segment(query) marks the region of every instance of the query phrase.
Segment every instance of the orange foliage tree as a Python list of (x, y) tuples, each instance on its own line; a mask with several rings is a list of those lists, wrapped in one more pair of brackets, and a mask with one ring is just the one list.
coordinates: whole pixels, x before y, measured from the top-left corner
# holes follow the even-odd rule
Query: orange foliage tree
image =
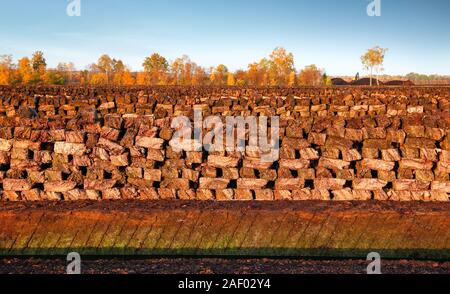
[(295, 71), (294, 62), (294, 58), (292, 53), (288, 53), (283, 47), (278, 47), (274, 49), (269, 58), (269, 70), (270, 86), (287, 86), (289, 82), (289, 78), (292, 71)]
[(157, 53), (153, 53), (152, 55), (148, 57), (144, 60), (143, 65), (145, 73), (144, 82), (147, 85), (152, 85), (165, 84), (167, 81), (167, 75), (169, 67), (168, 61), (162, 56)]
[(27, 57), (22, 57), (18, 62), (18, 71), (20, 78), (21, 83), (26, 84), (30, 83), (32, 81), (33, 75), (32, 69), (30, 61), (31, 60)]
[(211, 68), (210, 79), (211, 84), (213, 85), (222, 86), (226, 84), (226, 80), (228, 75), (228, 69), (225, 65), (221, 64), (214, 68)]
[(318, 86), (323, 85), (323, 73), (322, 71), (318, 69), (316, 65), (308, 65), (301, 70), (299, 77), (299, 81), (300, 85), (305, 86)]
[(1, 56), (0, 57), (0, 85), (7, 85), (11, 83), (12, 81), (13, 69), (12, 56), (10, 55), (3, 55)]

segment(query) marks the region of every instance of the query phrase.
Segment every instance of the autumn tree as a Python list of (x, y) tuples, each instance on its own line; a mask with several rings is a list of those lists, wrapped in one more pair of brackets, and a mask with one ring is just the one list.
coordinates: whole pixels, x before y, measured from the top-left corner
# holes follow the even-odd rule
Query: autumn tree
[(145, 72), (145, 84), (155, 85), (160, 84), (164, 84), (167, 80), (167, 74), (169, 67), (168, 61), (162, 56), (157, 53), (155, 53), (145, 59), (142, 65), (143, 65)]
[(322, 73), (323, 75), (322, 71), (317, 68), (316, 65), (308, 65), (301, 70), (299, 77), (299, 81), (300, 85), (305, 86), (318, 86), (323, 84)]
[(227, 78), (227, 86), (235, 86), (235, 78), (233, 73), (228, 73)]
[(136, 85), (145, 85), (147, 82), (147, 73), (145, 72), (138, 72), (136, 75)]
[(193, 84), (193, 79), (198, 67), (198, 65), (190, 59), (187, 55), (184, 55), (180, 58), (178, 58), (173, 61), (170, 67), (170, 83), (174, 85), (189, 85)]
[(122, 72), (126, 69), (126, 67), (122, 60), (118, 59), (112, 59), (112, 71), (113, 73)]
[(37, 51), (33, 53), (31, 62), (32, 64), (33, 71), (39, 71), (46, 68), (47, 64), (42, 51)]
[(79, 72), (79, 83), (83, 85), (88, 85), (89, 83), (89, 70), (86, 69)]
[(134, 78), (130, 71), (123, 62), (122, 60), (113, 58), (106, 54), (101, 55), (96, 63), (91, 64), (88, 69), (88, 76), (81, 78), (85, 81), (86, 77), (90, 84), (95, 85), (115, 84), (116, 85), (133, 85), (135, 82)]
[(270, 55), (269, 60), (269, 70), (270, 86), (284, 86), (288, 85), (290, 73), (295, 70), (294, 65), (294, 58), (292, 53), (288, 53), (285, 49), (281, 47), (276, 47)]
[(237, 70), (234, 75), (235, 81), (235, 85), (241, 87), (245, 86), (247, 83), (247, 73), (243, 70)]
[(267, 59), (263, 58), (259, 63), (252, 63), (248, 65), (247, 76), (248, 84), (252, 85), (253, 86), (265, 86), (269, 84), (269, 62)]
[(44, 77), (44, 81), (46, 84), (53, 85), (64, 85), (66, 82), (65, 78), (59, 73), (55, 71), (47, 71)]
[(252, 63), (248, 65), (247, 74), (247, 79), (249, 84), (253, 86), (259, 86), (260, 84), (261, 79), (259, 77), (259, 70), (258, 63)]
[(90, 78), (90, 84), (93, 85), (97, 86), (100, 85), (104, 85), (108, 84), (108, 78), (106, 74), (101, 72), (97, 73), (94, 73)]
[(192, 85), (197, 86), (206, 84), (208, 80), (208, 76), (205, 69), (203, 67), (199, 66), (197, 66), (194, 70), (192, 78)]
[(66, 84), (67, 83), (74, 83), (75, 81), (75, 67), (73, 63), (71, 62), (66, 63), (62, 62), (60, 64), (59, 62), (56, 68), (56, 72), (64, 78)]
[(99, 67), (97, 63), (93, 63), (89, 65), (88, 65), (86, 70), (88, 73), (87, 78), (87, 82), (91, 85), (104, 85), (108, 84), (108, 77), (106, 73), (106, 72)]
[(122, 85), (127, 86), (135, 84), (135, 80), (129, 68), (120, 60), (112, 59), (112, 64), (113, 84), (118, 85)]
[(0, 85), (7, 85), (11, 83), (13, 74), (13, 65), (12, 56), (10, 55), (1, 55), (0, 58)]
[(102, 54), (104, 55), (100, 56), (97, 62), (97, 67), (100, 72), (100, 73), (106, 75), (107, 84), (108, 83), (112, 80), (111, 79), (114, 65), (113, 60), (109, 55), (106, 54)]
[(119, 85), (127, 86), (134, 85), (135, 83), (135, 79), (132, 74), (128, 68), (125, 68), (122, 72), (116, 73), (114, 77), (114, 84)]
[(375, 69), (377, 81), (377, 85), (379, 85), (378, 77), (378, 73), (383, 70), (382, 66), (384, 61), (385, 54), (387, 50), (388, 49), (380, 48), (379, 45), (368, 50), (365, 54), (361, 56), (361, 60), (363, 65), (366, 70), (370, 70), (370, 86), (372, 86), (372, 80), (373, 72)]
[(46, 68), (47, 64), (42, 51), (37, 51), (33, 53), (31, 61), (32, 73), (32, 83), (37, 83), (42, 81), (45, 80)]
[(288, 53), (283, 47), (278, 47), (273, 50), (268, 59), (263, 57), (259, 62), (248, 64), (247, 77), (248, 84), (254, 86), (286, 86), (293, 85), (294, 83), (292, 72), (295, 72), (293, 53)]
[(297, 73), (294, 71), (292, 71), (289, 76), (288, 85), (290, 87), (295, 87), (297, 84)]
[(212, 85), (214, 85), (221, 86), (226, 84), (226, 80), (228, 75), (228, 69), (225, 65), (221, 64), (216, 67), (211, 69), (210, 77), (210, 81)]
[(18, 74), (20, 78), (20, 82), (24, 84), (28, 84), (32, 81), (33, 77), (33, 75), (31, 63), (29, 58), (27, 57), (22, 57), (18, 62)]

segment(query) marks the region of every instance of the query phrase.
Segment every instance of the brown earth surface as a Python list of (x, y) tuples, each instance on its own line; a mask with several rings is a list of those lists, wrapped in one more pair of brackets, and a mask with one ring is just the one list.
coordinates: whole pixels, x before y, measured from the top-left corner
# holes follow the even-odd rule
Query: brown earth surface
[[(368, 263), (366, 260), (315, 260), (293, 259), (231, 259), (209, 258), (187, 258), (125, 259), (110, 258), (112, 259), (94, 259), (82, 260), (81, 267), (82, 274), (365, 274)], [(31, 258), (27, 259), (9, 258), (0, 260), (0, 274), (65, 274), (67, 263), (64, 258), (43, 259)], [(424, 261), (400, 260), (381, 260), (381, 271), (385, 274), (450, 274), (450, 262)]]

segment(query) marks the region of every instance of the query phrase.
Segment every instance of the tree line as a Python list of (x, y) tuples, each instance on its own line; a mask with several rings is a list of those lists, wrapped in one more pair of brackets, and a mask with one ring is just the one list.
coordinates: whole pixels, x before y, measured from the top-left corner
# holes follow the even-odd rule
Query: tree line
[(314, 65), (309, 65), (299, 71), (295, 70), (293, 54), (288, 52), (283, 48), (277, 46), (268, 57), (256, 62), (249, 64), (247, 70), (230, 71), (225, 64), (220, 64), (214, 67), (206, 68), (200, 66), (185, 55), (170, 62), (158, 53), (154, 53), (144, 59), (142, 65), (143, 71), (133, 72), (126, 66), (122, 60), (113, 58), (106, 54), (99, 57), (96, 63), (91, 64), (84, 70), (76, 70), (73, 63), (59, 63), (56, 68), (48, 68), (42, 51), (36, 51), (31, 58), (25, 56), (14, 63), (11, 55), (0, 55), (0, 84), (24, 84), (28, 85), (39, 84), (59, 85), (70, 84), (97, 85), (175, 85), (256, 86), (287, 86), (310, 85), (316, 86), (323, 85), (331, 85), (331, 81), (323, 71)]
[[(31, 57), (23, 57), (15, 63), (11, 55), (0, 55), (0, 85), (12, 85), (17, 84), (32, 85), (37, 84), (60, 85), (72, 84), (91, 85), (173, 85), (196, 86), (200, 85), (229, 86), (283, 86), (287, 87), (304, 86), (315, 86), (332, 85), (331, 80), (324, 71), (313, 64), (306, 66), (298, 71), (295, 67), (293, 54), (280, 47), (276, 47), (269, 56), (257, 62), (250, 63), (246, 70), (231, 71), (223, 64), (208, 68), (202, 67), (185, 55), (170, 62), (162, 55), (154, 53), (145, 58), (142, 64), (143, 70), (134, 72), (121, 60), (105, 54), (99, 57), (96, 63), (91, 64), (83, 70), (76, 70), (73, 63), (59, 63), (56, 68), (48, 68), (43, 51), (35, 51)], [(368, 50), (361, 58), (364, 68), (368, 70), (371, 78), (374, 71), (377, 76), (383, 69), (382, 67), (386, 50), (377, 46)], [(435, 80), (450, 82), (448, 77), (435, 76), (426, 79), (427, 83), (431, 83)], [(423, 75), (411, 74), (406, 76), (415, 82), (425, 80)]]

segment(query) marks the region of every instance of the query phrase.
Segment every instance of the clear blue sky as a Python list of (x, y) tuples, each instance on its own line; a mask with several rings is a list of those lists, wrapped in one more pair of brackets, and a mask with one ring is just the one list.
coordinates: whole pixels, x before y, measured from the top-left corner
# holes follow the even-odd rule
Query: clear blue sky
[(282, 46), (294, 53), (297, 69), (313, 63), (324, 69), (331, 75), (353, 75), (358, 71), (363, 72), (360, 62), (360, 55), (368, 48), (378, 45), (389, 49), (385, 61), (385, 74), (405, 74), (410, 72), (450, 74), (450, 0), (381, 0), (381, 17), (368, 17), (365, 10), (371, 0), (225, 0), (140, 0), (81, 0), (81, 17), (69, 17), (66, 13), (67, 0), (0, 0), (0, 54), (12, 54), (15, 59), (31, 54), (35, 49), (44, 51), (49, 66), (55, 66), (60, 61), (72, 61), (80, 69), (93, 62), (103, 53), (122, 59), (134, 70), (140, 69), (144, 57), (153, 52), (158, 52), (170, 60), (186, 54), (199, 64), (207, 67), (222, 62), (231, 69), (246, 68), (249, 63), (265, 57), (277, 46)]

